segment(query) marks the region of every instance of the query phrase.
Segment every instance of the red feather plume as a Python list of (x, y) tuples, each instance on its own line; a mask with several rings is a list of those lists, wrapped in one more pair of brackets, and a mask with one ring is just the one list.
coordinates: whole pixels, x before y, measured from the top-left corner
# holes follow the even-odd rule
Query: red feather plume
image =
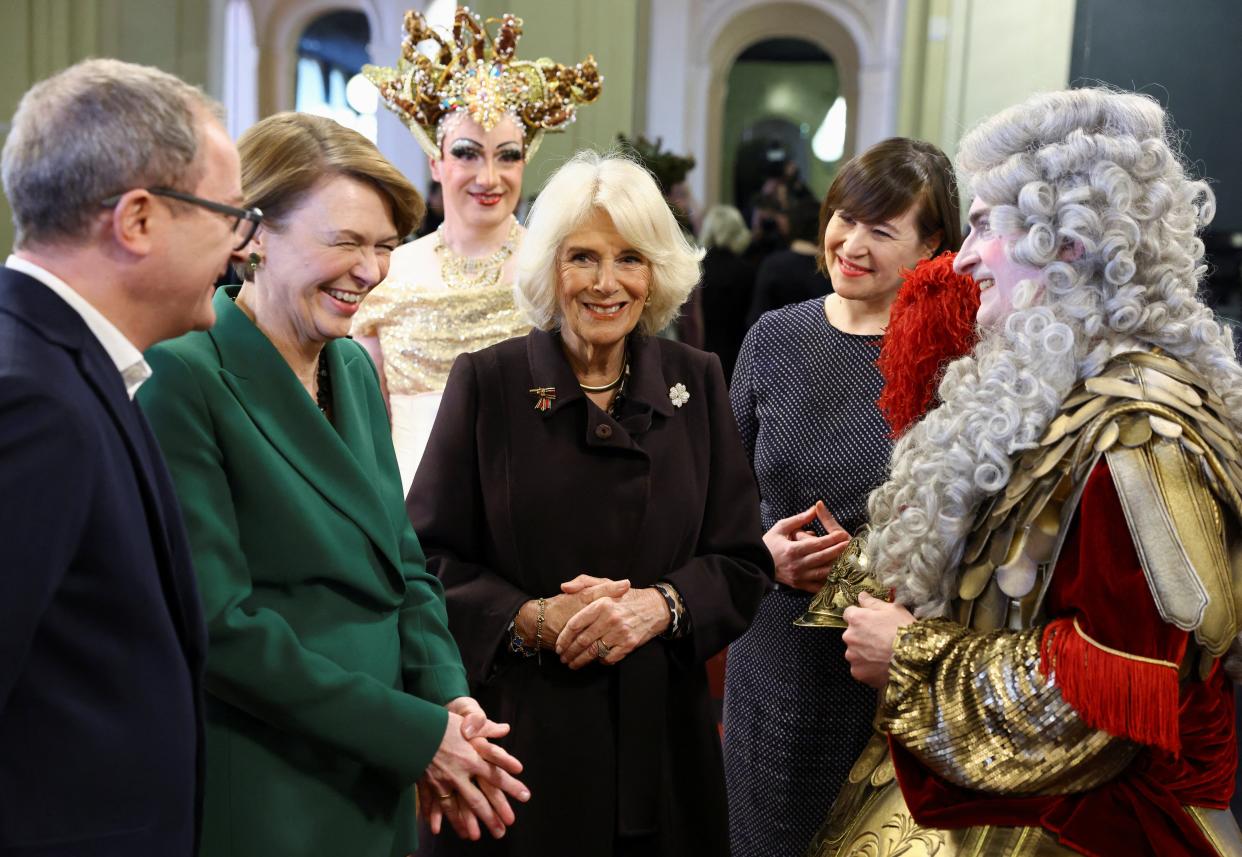
[(889, 424), (894, 438), (898, 437), (933, 407), (936, 390), (946, 365), (969, 352), (977, 341), (975, 319), (979, 304), (978, 288), (969, 277), (956, 274), (952, 269), (955, 253), (946, 252), (933, 259), (920, 261), (912, 271), (904, 271), (904, 281), (891, 309), (890, 320), (881, 343), (877, 364), (885, 383), (878, 405)]

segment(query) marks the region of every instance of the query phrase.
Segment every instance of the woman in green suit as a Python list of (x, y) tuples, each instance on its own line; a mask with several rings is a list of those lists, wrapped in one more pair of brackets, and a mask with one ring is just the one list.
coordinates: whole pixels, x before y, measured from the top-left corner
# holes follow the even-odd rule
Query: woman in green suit
[(490, 722), (469, 695), (461, 660), (447, 628), (442, 589), (424, 567), (424, 556), (406, 515), (376, 371), (363, 349), (345, 337), (361, 300), (385, 277), (390, 253), (424, 213), (418, 193), (363, 137), (327, 119), (283, 113), (258, 123), (239, 140), (245, 205), (263, 209), (263, 223), (238, 253), (246, 252), (245, 284), (215, 294), (216, 325), (153, 349), (146, 357), (155, 371), (140, 397), (173, 474), (188, 529), (209, 631), (203, 851), (205, 857), (256, 855), (404, 855), (414, 848), (413, 787), (444, 810), (461, 835), (478, 838), (480, 822), (496, 837), (514, 820), (506, 796), (526, 800), (517, 761), (487, 739), (503, 736), (508, 727)]

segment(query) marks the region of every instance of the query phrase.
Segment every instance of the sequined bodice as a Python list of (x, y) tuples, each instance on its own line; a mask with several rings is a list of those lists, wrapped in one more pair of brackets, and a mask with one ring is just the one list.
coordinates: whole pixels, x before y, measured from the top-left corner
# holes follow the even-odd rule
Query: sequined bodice
[(511, 286), (507, 284), (474, 288), (425, 288), (411, 282), (389, 279), (374, 290), (365, 300), (354, 323), (355, 335), (378, 335), (384, 357), (384, 368), (389, 395), (443, 391), (454, 359), (461, 353), (475, 351), (512, 337), (526, 334), (531, 327), (515, 306)]

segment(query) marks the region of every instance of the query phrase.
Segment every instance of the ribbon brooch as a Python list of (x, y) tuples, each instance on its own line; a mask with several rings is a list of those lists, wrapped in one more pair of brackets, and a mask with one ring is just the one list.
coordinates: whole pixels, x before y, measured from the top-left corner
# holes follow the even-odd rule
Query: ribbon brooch
[(529, 392), (537, 397), (535, 405), (535, 409), (542, 412), (548, 411), (551, 407), (552, 403), (556, 398), (555, 387), (537, 387), (529, 389)]

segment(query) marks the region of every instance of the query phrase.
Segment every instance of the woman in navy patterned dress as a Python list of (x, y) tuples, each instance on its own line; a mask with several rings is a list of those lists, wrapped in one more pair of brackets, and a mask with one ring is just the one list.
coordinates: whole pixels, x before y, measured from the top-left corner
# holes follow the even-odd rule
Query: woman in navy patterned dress
[(732, 857), (787, 857), (803, 854), (871, 731), (876, 694), (850, 677), (839, 631), (793, 627), (853, 531), (866, 521), (866, 497), (885, 477), (890, 450), (889, 429), (876, 405), (883, 383), (875, 364), (880, 339), (906, 268), (961, 243), (960, 211), (949, 161), (938, 148), (919, 141), (895, 137), (878, 144), (842, 167), (821, 208), (821, 267), (831, 279), (835, 293), (764, 314), (745, 338), (732, 380), (731, 403), (760, 488), (764, 540), (775, 561), (777, 583), (765, 597), (750, 630), (730, 647), (727, 662), (725, 705), (725, 757)]

